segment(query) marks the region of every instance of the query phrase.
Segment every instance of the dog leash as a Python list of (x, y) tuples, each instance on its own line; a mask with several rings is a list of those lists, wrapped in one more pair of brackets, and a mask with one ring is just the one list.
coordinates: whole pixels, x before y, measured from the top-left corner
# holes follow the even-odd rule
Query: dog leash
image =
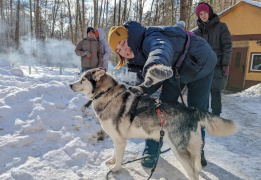
[[(138, 161), (143, 159), (145, 157), (142, 157), (140, 158), (128, 161), (124, 163), (123, 164), (123, 165)], [(160, 151), (160, 154), (163, 154), (169, 151), (170, 149), (169, 147), (169, 149), (162, 151)], [(106, 180), (109, 180), (109, 174), (113, 171), (109, 171), (106, 175)], [(150, 175), (149, 179), (151, 177)]]

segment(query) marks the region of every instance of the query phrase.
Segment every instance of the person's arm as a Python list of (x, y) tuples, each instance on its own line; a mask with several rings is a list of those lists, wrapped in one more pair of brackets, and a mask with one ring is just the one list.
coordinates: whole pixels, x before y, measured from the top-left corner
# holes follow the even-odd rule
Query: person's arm
[(226, 24), (224, 22), (221, 27), (221, 32), (219, 33), (221, 33), (220, 37), (221, 39), (222, 55), (222, 65), (225, 66), (229, 66), (231, 64), (232, 48), (232, 39), (230, 33)]
[(147, 38), (144, 41), (143, 45), (145, 46), (147, 46), (143, 48), (144, 54), (145, 52), (148, 56), (146, 57), (148, 57), (143, 69), (143, 75), (146, 79), (146, 75), (147, 71), (151, 66), (156, 65), (164, 65), (162, 66), (172, 67), (176, 60), (177, 59), (173, 57), (174, 55), (174, 48), (170, 41), (166, 38), (162, 36), (151, 36)]
[(75, 50), (76, 55), (79, 56), (85, 56), (89, 54), (89, 52), (87, 51), (83, 51), (82, 49), (82, 45), (83, 41), (80, 41), (77, 46)]

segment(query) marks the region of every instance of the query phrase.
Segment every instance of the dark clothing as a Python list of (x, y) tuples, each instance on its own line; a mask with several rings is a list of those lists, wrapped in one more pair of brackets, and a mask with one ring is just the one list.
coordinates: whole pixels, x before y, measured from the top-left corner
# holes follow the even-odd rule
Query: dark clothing
[[(134, 58), (128, 61), (128, 66), (130, 71), (136, 70), (138, 73), (143, 66), (142, 73), (144, 77), (149, 67), (156, 64), (160, 64), (171, 67), (175, 66), (179, 58), (183, 54), (183, 50), (186, 42), (186, 34), (184, 30), (179, 27), (167, 26), (150, 27), (146, 28), (142, 26), (138, 23), (131, 20), (124, 25), (128, 30), (128, 45), (134, 53)], [(210, 88), (213, 76), (213, 71), (217, 61), (217, 58), (215, 53), (204, 39), (198, 36), (193, 35), (191, 38), (191, 42), (186, 56), (179, 70), (181, 85), (182, 89), (186, 84), (188, 88), (188, 106), (198, 108), (207, 111)], [(174, 75), (170, 78), (149, 88), (143, 88), (147, 94), (153, 94), (162, 84), (162, 90), (160, 98), (163, 102), (177, 103), (179, 95), (179, 90), (175, 76), (175, 70)], [(159, 143), (153, 140), (146, 140), (146, 147), (143, 154), (155, 154)]]
[(222, 108), (221, 97), (221, 91), (211, 91), (211, 103), (212, 113), (218, 116), (220, 116)]
[(198, 28), (194, 30), (195, 34), (204, 38), (215, 52), (217, 56), (218, 61), (214, 71), (214, 75), (211, 88), (211, 105), (212, 113), (218, 115), (220, 115), (222, 109), (221, 102), (221, 91), (225, 89), (227, 82), (228, 76), (225, 76), (223, 71), (222, 68), (224, 66), (229, 66), (231, 62), (232, 48), (232, 41), (231, 36), (226, 24), (221, 22), (218, 16), (219, 15), (213, 14), (213, 15), (209, 21), (205, 23), (201, 21), (200, 17), (197, 22), (198, 26)]
[[(130, 71), (136, 68), (136, 73), (139, 68), (143, 67), (143, 76), (145, 76), (147, 69), (151, 66), (155, 64), (162, 64), (166, 66), (171, 66), (175, 65), (182, 53), (185, 45), (186, 38), (186, 34), (182, 29), (178, 27), (168, 26), (164, 26), (150, 27), (146, 28), (142, 26), (137, 22), (133, 21), (129, 21), (124, 25), (128, 30), (129, 35), (128, 38), (128, 45), (132, 50), (135, 56), (133, 59), (129, 60), (128, 65)], [(181, 82), (188, 83), (202, 78), (206, 76), (212, 72), (216, 64), (216, 56), (207, 42), (203, 39), (197, 36), (192, 36), (189, 50), (181, 66), (179, 71), (181, 78)], [(176, 85), (175, 75), (169, 79), (169, 83)]]
[(196, 24), (198, 24), (198, 28), (194, 30), (194, 33), (199, 36), (203, 37), (209, 44), (217, 56), (217, 63), (215, 69), (212, 85), (211, 90), (223, 90), (225, 87), (227, 83), (227, 76), (224, 76), (222, 70), (222, 66), (229, 66), (231, 62), (232, 48), (232, 41), (231, 36), (226, 24), (222, 22), (220, 22), (218, 15), (214, 14), (212, 19), (206, 23), (202, 22), (199, 18)]

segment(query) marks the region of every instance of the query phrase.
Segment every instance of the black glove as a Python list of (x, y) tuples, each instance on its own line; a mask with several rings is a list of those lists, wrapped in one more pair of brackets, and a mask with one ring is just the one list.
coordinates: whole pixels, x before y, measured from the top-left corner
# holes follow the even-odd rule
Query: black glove
[(128, 87), (128, 89), (129, 91), (137, 96), (140, 96), (144, 94), (145, 93), (144, 89), (140, 86), (132, 86)]

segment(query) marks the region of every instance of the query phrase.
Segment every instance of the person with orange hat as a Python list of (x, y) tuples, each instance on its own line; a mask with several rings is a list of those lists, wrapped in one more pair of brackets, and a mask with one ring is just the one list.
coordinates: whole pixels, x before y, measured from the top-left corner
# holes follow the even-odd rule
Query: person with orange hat
[[(214, 13), (212, 8), (209, 4), (205, 3), (200, 3), (196, 9), (196, 14), (198, 18), (197, 23), (198, 27), (194, 31), (195, 34), (205, 39), (209, 44), (217, 56), (217, 63), (214, 70), (214, 74), (210, 92), (211, 98), (211, 105), (212, 113), (216, 115), (220, 116), (222, 111), (221, 92), (225, 89), (227, 82), (229, 70), (229, 67), (231, 63), (232, 47), (232, 39), (230, 33), (226, 24), (220, 21), (218, 15)], [(207, 163), (203, 156), (202, 160), (202, 164), (205, 166)], [(202, 149), (203, 153), (204, 155), (204, 151)]]
[[(121, 26), (112, 26), (108, 35), (108, 42), (111, 49), (121, 58), (118, 64), (115, 68), (117, 69), (123, 67), (127, 61), (128, 70), (131, 71), (137, 72), (141, 71), (145, 81), (140, 86), (133, 86), (128, 89), (136, 95), (147, 94), (152, 94), (157, 91), (158, 88), (162, 86), (162, 90), (160, 96), (160, 101), (172, 104), (177, 103), (180, 92), (186, 85), (188, 89), (187, 102), (187, 106), (198, 108), (206, 111), (208, 107), (208, 102), (211, 84), (213, 76), (213, 72), (217, 59), (216, 55), (207, 42), (202, 38), (186, 31), (178, 25), (176, 26), (168, 26), (146, 27), (135, 21), (130, 21)], [(156, 140), (147, 139), (141, 163), (143, 167), (152, 167), (156, 162), (158, 148), (161, 146)]]
[(83, 72), (93, 68), (102, 67), (103, 63), (103, 58), (102, 53), (99, 42), (96, 40), (95, 36), (94, 32), (95, 34), (94, 28), (90, 27), (88, 27), (87, 30), (87, 37), (84, 38), (84, 39), (79, 42), (75, 50), (76, 55), (81, 57), (81, 72)]

